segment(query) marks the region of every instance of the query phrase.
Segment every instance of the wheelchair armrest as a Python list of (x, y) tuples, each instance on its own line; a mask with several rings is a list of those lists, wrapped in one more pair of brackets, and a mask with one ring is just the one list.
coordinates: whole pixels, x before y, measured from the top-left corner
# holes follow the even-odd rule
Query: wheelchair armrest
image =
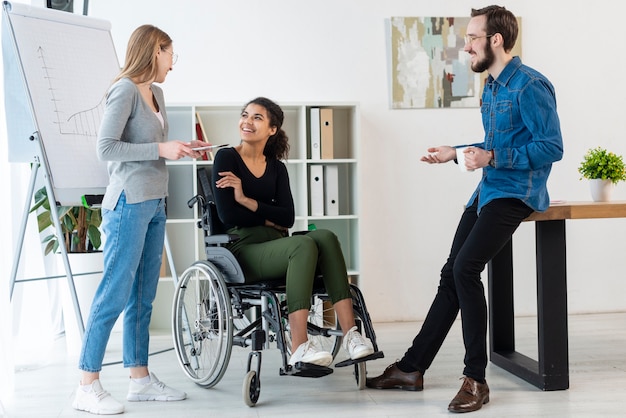
[(218, 234), (205, 237), (205, 243), (209, 245), (215, 245), (226, 244), (237, 241), (239, 238), (239, 236), (235, 234)]

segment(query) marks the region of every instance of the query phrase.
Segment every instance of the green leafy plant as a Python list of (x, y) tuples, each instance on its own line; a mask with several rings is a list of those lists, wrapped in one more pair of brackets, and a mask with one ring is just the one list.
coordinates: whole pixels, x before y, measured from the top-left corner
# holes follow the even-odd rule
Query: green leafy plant
[(600, 147), (589, 149), (585, 155), (578, 169), (583, 178), (590, 179), (597, 179), (610, 180), (615, 184), (626, 179), (626, 166), (621, 155), (617, 155)]
[[(101, 232), (99, 228), (101, 223), (101, 213), (100, 209), (91, 209), (80, 206), (56, 206), (64, 237), (63, 241), (66, 247), (66, 251), (78, 253), (95, 251), (99, 249), (101, 245)], [(44, 186), (36, 192), (34, 197), (35, 202), (30, 212), (34, 212), (41, 208), (37, 215), (38, 227), (40, 233), (44, 232), (47, 228), (53, 226), (53, 222), (46, 188)], [(61, 241), (54, 233), (43, 237), (42, 242), (45, 246), (44, 253), (57, 252)]]

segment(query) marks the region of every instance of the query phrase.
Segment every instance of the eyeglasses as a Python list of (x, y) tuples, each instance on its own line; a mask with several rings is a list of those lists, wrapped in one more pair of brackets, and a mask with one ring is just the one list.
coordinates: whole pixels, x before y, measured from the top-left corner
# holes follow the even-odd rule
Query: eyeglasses
[(478, 36), (466, 35), (464, 38), (466, 46), (467, 44), (471, 44), (476, 40), (482, 38), (489, 38), (495, 35), (492, 34), (490, 35)]
[(176, 64), (178, 58), (178, 54), (172, 52), (162, 48), (161, 50), (170, 54), (171, 54), (172, 58), (172, 65)]

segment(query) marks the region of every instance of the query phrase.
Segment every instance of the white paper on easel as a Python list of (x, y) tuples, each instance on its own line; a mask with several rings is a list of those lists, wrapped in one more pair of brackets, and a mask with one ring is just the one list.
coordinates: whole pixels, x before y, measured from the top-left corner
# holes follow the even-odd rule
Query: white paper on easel
[[(106, 162), (97, 159), (96, 146), (99, 127), (105, 109), (105, 95), (120, 68), (110, 31), (110, 22), (89, 17), (15, 3), (3, 2), (2, 51), (5, 63), (11, 62), (4, 75), (9, 153), (10, 162), (41, 162), (47, 166), (57, 201), (64, 205), (80, 205), (82, 194), (102, 194), (109, 181)], [(37, 139), (41, 146), (34, 147), (32, 137)]]
[(310, 212), (311, 216), (324, 216), (324, 167), (321, 165), (310, 165)]

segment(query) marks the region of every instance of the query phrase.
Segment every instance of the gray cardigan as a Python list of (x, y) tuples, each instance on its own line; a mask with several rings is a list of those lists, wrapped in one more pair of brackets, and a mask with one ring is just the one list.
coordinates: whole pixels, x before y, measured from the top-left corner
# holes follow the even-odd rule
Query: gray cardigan
[(163, 93), (158, 86), (152, 85), (151, 88), (165, 122), (163, 129), (160, 121), (142, 97), (136, 85), (129, 78), (124, 78), (112, 85), (107, 95), (106, 107), (99, 131), (97, 146), (97, 153), (99, 160), (108, 161), (109, 182), (102, 205), (106, 209), (113, 210), (123, 190), (125, 193), (127, 203), (132, 204), (154, 199), (167, 197), (168, 179), (168, 171), (163, 158), (159, 158), (157, 143), (167, 141), (168, 126)]

